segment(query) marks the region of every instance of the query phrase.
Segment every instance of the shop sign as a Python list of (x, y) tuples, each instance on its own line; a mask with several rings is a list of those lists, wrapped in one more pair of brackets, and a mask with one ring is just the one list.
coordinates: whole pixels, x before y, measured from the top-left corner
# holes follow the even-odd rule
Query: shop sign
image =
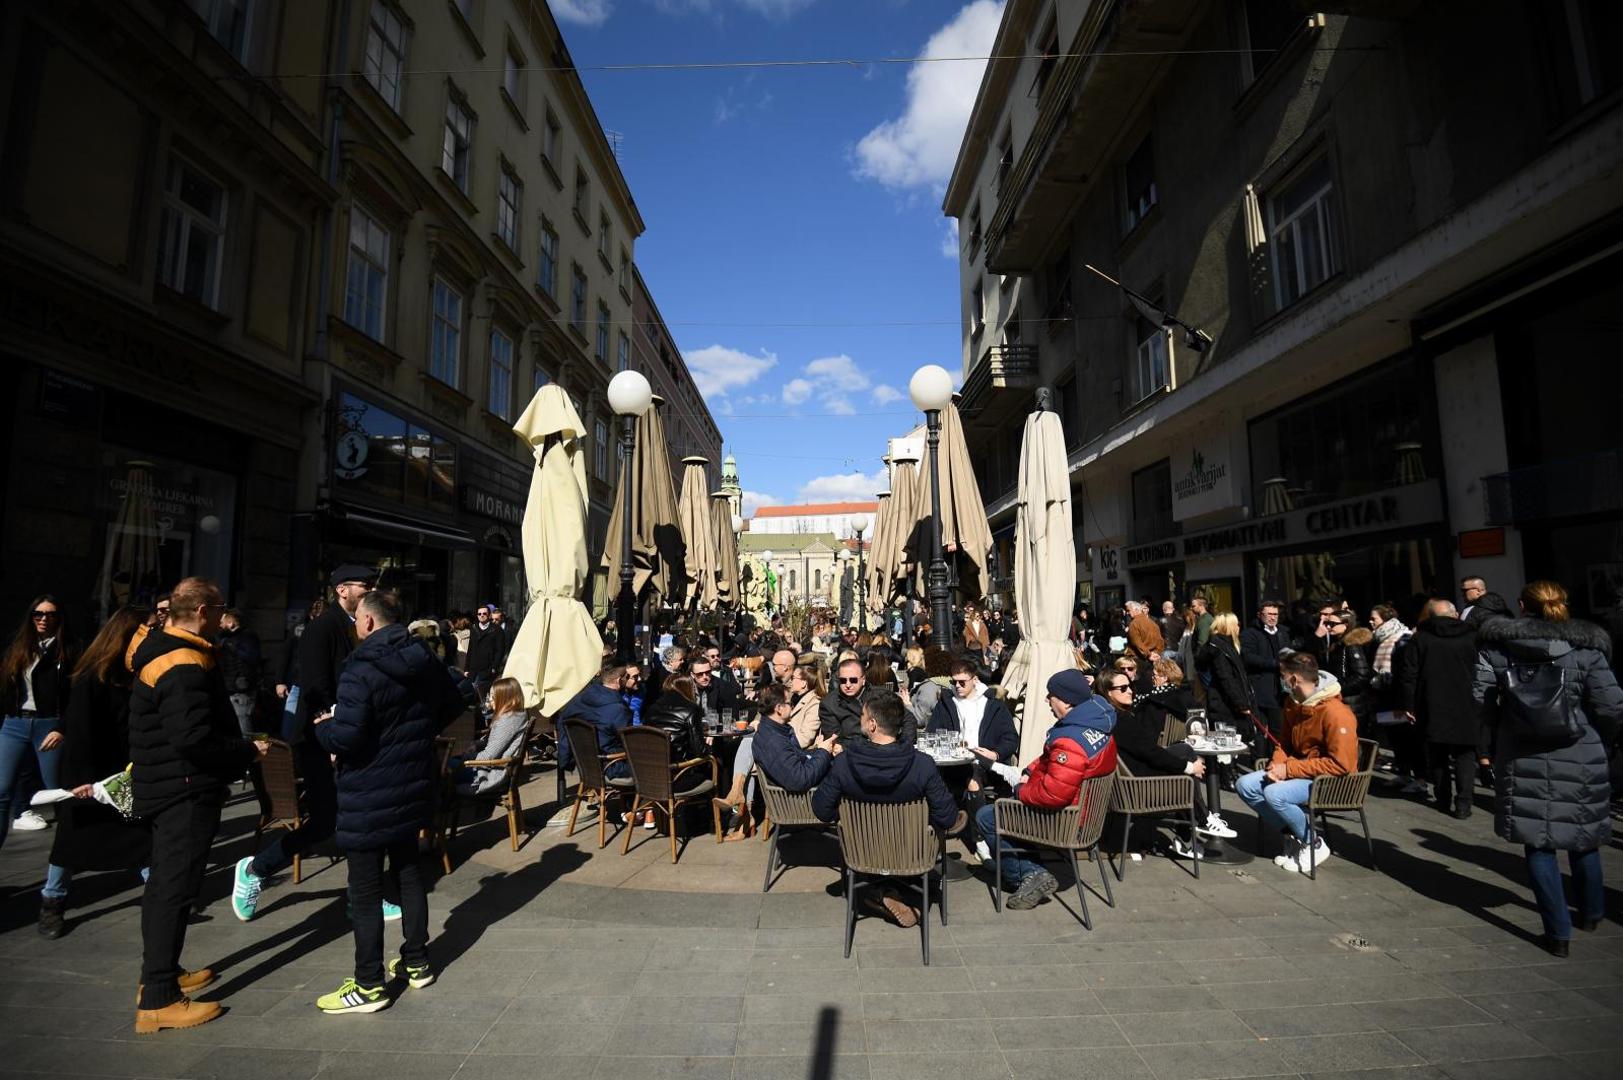
[(1461, 558), (1480, 558), (1501, 556), (1505, 555), (1505, 531), (1503, 527), (1461, 531), (1457, 536), (1458, 552)]
[(1444, 517), (1440, 486), (1436, 479), (1379, 492), (1127, 548), (1125, 564), (1129, 570), (1269, 548), (1338, 539), (1342, 537), (1440, 521)]
[(1221, 433), (1210, 442), (1198, 443), (1187, 452), (1173, 458), (1171, 463), (1172, 517), (1178, 521), (1214, 511), (1228, 508), (1236, 504), (1231, 458), (1231, 440), (1227, 433)]
[(1102, 546), (1098, 548), (1099, 554), (1097, 561), (1097, 581), (1106, 584), (1122, 582), (1122, 548), (1114, 546)]
[(503, 498), (491, 492), (470, 484), (464, 484), (462, 488), (462, 506), (467, 511), (510, 524), (521, 526), (524, 510), (522, 505)]

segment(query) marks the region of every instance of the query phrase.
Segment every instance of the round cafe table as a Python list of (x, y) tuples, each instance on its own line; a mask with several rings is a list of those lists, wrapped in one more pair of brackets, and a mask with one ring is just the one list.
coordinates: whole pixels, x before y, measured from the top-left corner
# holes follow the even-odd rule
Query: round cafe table
[[(949, 790), (958, 801), (967, 788), (972, 777), (976, 755), (965, 749), (962, 753), (938, 756), (930, 754)], [(972, 878), (973, 874), (961, 859), (948, 857), (945, 861), (945, 873), (947, 881), (963, 881)]]
[[(1244, 743), (1219, 745), (1205, 738), (1191, 738), (1187, 743), (1207, 764), (1205, 775), (1207, 809), (1209, 813), (1221, 813), (1221, 791), (1218, 765), (1229, 761), (1247, 749)], [(1254, 855), (1226, 845), (1220, 838), (1202, 837), (1203, 861), (1211, 864), (1228, 865), (1243, 865), (1254, 861)]]

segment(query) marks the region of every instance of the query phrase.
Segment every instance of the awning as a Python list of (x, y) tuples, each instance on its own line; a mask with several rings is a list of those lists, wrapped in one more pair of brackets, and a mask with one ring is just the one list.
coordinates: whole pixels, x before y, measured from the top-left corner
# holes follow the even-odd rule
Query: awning
[(364, 512), (340, 506), (330, 506), (327, 512), (335, 518), (363, 529), (373, 529), (386, 534), (422, 543), (432, 543), (437, 546), (476, 547), (476, 541), (467, 533), (438, 524), (402, 516), (385, 515), (373, 512)]

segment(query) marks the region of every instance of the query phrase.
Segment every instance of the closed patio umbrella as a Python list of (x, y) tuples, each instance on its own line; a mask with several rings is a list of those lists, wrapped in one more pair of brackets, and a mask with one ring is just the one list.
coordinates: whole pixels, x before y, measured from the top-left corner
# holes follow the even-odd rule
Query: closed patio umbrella
[(663, 599), (671, 599), (683, 581), (683, 543), (662, 420), (659, 416), (660, 398), (636, 419), (636, 443), (630, 460), (622, 462), (602, 560), (611, 597), (618, 595), (624, 509), (624, 486), (629, 480), (633, 491), (632, 524), (633, 590), (640, 597), (646, 587)]
[(686, 606), (702, 609), (713, 608), (717, 601), (717, 561), (715, 521), (709, 489), (706, 458), (701, 455), (690, 455), (683, 459), (684, 470), (678, 506), (678, 520), (685, 547), (684, 563), (687, 588), (679, 600)]
[(890, 499), (888, 538), (883, 552), (875, 556), (882, 577), (878, 577), (877, 597), (881, 607), (895, 596), (911, 597), (915, 592), (917, 562), (913, 556), (913, 538), (919, 533), (918, 524), (921, 515), (928, 516), (928, 491), (925, 492), (926, 507), (922, 512), (918, 506), (920, 476), (927, 476), (910, 457), (896, 461)]
[[(987, 556), (992, 544), (991, 533), (963, 432), (962, 423), (955, 405), (949, 403), (941, 412), (938, 459), (942, 542), (951, 569), (955, 554), (970, 565), (967, 574), (960, 565), (959, 586), (969, 599), (983, 596), (987, 588)], [(927, 550), (931, 509), (930, 470), (927, 466), (919, 468), (915, 497), (915, 526), (909, 551), (918, 565), (928, 568), (932, 553)]]
[(731, 500), (725, 491), (716, 491), (710, 495), (716, 563), (716, 597), (719, 604), (739, 604), (741, 596), (740, 574), (736, 538), (733, 530)]
[(538, 708), (542, 715), (554, 716), (596, 675), (602, 663), (602, 640), (582, 599), (591, 569), (587, 551), (587, 486), (583, 448), (584, 428), (565, 391), (553, 384), (540, 388), (513, 429), (532, 446), (536, 462), (522, 522), (522, 547), (529, 603), (502, 673), (521, 682), (527, 706)]
[(894, 499), (890, 491), (877, 493), (877, 507), (872, 531), (869, 541), (866, 564), (863, 569), (863, 587), (867, 604), (870, 610), (877, 611), (882, 610), (888, 599), (888, 577), (882, 564), (883, 552), (889, 548), (894, 530)]
[(1065, 439), (1058, 414), (1039, 410), (1028, 417), (1024, 430), (1018, 479), (1015, 543), (1015, 593), (1023, 634), (1000, 683), (1008, 700), (1024, 699), (1019, 762), (1028, 763), (1041, 755), (1052, 717), (1046, 703), (1048, 679), (1059, 671), (1076, 667), (1074, 652), (1067, 638), (1076, 583), (1072, 504)]

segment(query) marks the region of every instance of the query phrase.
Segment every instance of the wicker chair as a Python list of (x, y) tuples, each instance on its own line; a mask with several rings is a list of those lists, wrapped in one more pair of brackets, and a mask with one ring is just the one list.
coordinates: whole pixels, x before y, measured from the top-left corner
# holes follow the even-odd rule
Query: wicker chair
[(533, 721), (527, 723), (515, 751), (506, 758), (462, 761), (462, 767), (504, 769), (503, 781), (497, 786), (474, 796), (456, 791), (454, 776), (447, 776), (447, 801), (443, 839), (439, 846), (445, 873), (452, 872), (448, 846), (457, 833), (462, 808), (466, 806), (489, 807), (496, 804), (505, 810), (508, 823), (512, 850), (516, 852), (521, 848), (519, 839), (524, 813), (521, 792), (527, 744), (533, 725)]
[[(1077, 804), (1058, 811), (1040, 810), (1011, 798), (998, 799), (995, 806), (997, 836), (1001, 839), (1065, 851), (1069, 857), (1081, 909), (1081, 920), (1085, 928), (1091, 930), (1091, 921), (1077, 857), (1077, 851), (1087, 851), (1098, 866), (1107, 905), (1113, 907), (1113, 894), (1099, 846), (1112, 805), (1116, 776), (1110, 774), (1083, 781)], [(993, 884), (995, 909), (1002, 913), (1001, 876), (1002, 846), (999, 842), (994, 853), (995, 873)]]
[(1362, 828), (1371, 869), (1376, 868), (1371, 837), (1364, 805), (1372, 780), (1379, 749), (1376, 740), (1358, 739), (1358, 771), (1351, 774), (1315, 777), (1311, 785), (1308, 807), (1309, 849), (1309, 877), (1316, 881), (1316, 860), (1312, 853), (1316, 836), (1328, 822), (1329, 815), (1357, 813)]
[(1186, 720), (1168, 712), (1165, 719), (1162, 733), (1159, 740), (1159, 747), (1165, 748), (1185, 740), (1187, 736), (1188, 725)]
[(757, 764), (754, 772), (765, 803), (766, 816), (762, 839), (770, 839), (763, 893), (769, 891), (778, 863), (778, 843), (781, 830), (788, 828), (809, 828), (826, 829), (829, 825), (817, 818), (811, 807), (811, 791), (794, 793), (772, 782)]
[[(1125, 865), (1129, 860), (1128, 844), (1133, 817), (1176, 813), (1187, 816), (1192, 847), (1198, 843), (1196, 812), (1196, 781), (1193, 776), (1185, 775), (1136, 777), (1124, 763), (1118, 763), (1111, 810), (1124, 816), (1121, 849), (1114, 868), (1118, 882), (1124, 879)], [(1199, 878), (1201, 859), (1191, 859), (1193, 876)]]
[(606, 826), (608, 814), (608, 800), (612, 794), (617, 794), (624, 800), (632, 793), (635, 785), (631, 778), (605, 778), (605, 764), (626, 759), (623, 753), (600, 758), (595, 727), (585, 720), (571, 719), (563, 722), (564, 731), (570, 745), (579, 779), (565, 837), (573, 835), (580, 808), (589, 796), (595, 797), (598, 805), (599, 850), (607, 845)]
[[(709, 802), (719, 783), (719, 765), (714, 757), (706, 756), (672, 763), (670, 734), (657, 728), (638, 726), (625, 729), (622, 735), (635, 786), (631, 815), (633, 821), (641, 809), (656, 808), (664, 812), (669, 836), (672, 864), (679, 858), (676, 831), (677, 810), (682, 804), (700, 801)], [(682, 789), (679, 782), (685, 775), (703, 770), (708, 765), (709, 778)], [(710, 803), (717, 839), (724, 834), (719, 808)], [(625, 832), (622, 854), (629, 853), (631, 833), (629, 827)]]
[(839, 806), (839, 834), (846, 871), (844, 957), (850, 958), (856, 919), (857, 874), (886, 878), (919, 876), (924, 904), (920, 919), (924, 965), (930, 964), (929, 929), (929, 904), (932, 874), (940, 876), (940, 915), (943, 926), (947, 921), (944, 837), (929, 825), (928, 805), (923, 799), (901, 804), (872, 803), (842, 799)]
[[(292, 749), (286, 742), (273, 738), (268, 740), (269, 748), (264, 758), (258, 762), (253, 777), (261, 813), (254, 832), (254, 849), (260, 849), (262, 833), (272, 829), (294, 830), (303, 824), (308, 816), (303, 809)], [(292, 880), (296, 884), (301, 881), (301, 856), (295, 851), (292, 863)]]

